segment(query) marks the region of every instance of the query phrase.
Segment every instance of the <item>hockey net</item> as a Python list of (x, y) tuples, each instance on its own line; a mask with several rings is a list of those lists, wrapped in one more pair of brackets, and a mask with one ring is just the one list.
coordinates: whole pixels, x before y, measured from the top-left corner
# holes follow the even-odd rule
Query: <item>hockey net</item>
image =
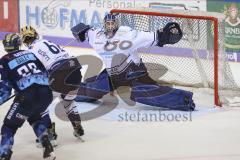
[(110, 12), (116, 14), (119, 21), (120, 25), (129, 26), (135, 30), (148, 31), (154, 32), (163, 27), (169, 22), (175, 22), (179, 23), (183, 32), (184, 36), (177, 44), (171, 45), (166, 45), (163, 47), (153, 47), (142, 50), (139, 51), (140, 55), (145, 63), (147, 63), (147, 67), (150, 74), (154, 76), (154, 78), (164, 83), (180, 86), (186, 86), (200, 88), (212, 88), (214, 92), (214, 104), (218, 106), (227, 103), (226, 96), (234, 96), (238, 93), (239, 95), (239, 85), (235, 82), (224, 47), (224, 18), (223, 14), (217, 13), (212, 13), (200, 11), (179, 10), (163, 9), (159, 10), (147, 8), (142, 9), (126, 10), (119, 10), (115, 9)]

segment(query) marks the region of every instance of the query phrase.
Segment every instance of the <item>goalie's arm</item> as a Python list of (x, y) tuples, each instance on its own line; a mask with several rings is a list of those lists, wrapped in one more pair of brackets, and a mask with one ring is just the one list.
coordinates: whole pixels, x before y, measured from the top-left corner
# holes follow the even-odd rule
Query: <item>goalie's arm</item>
[(157, 36), (156, 41), (157, 41), (156, 45), (162, 47), (164, 46), (162, 45), (169, 44), (174, 44), (181, 40), (181, 39), (183, 36), (182, 30), (181, 29), (178, 23), (174, 22), (169, 22), (171, 23), (167, 23), (165, 27), (163, 29), (157, 30), (156, 34)]
[(142, 47), (147, 47), (154, 46), (154, 45), (162, 47), (166, 44), (174, 44), (181, 40), (182, 36), (183, 36), (182, 31), (179, 25), (175, 22), (169, 22), (171, 23), (167, 23), (165, 27), (162, 29), (158, 30), (155, 32), (149, 32), (132, 30), (133, 35), (136, 35), (135, 41), (138, 46), (137, 48)]

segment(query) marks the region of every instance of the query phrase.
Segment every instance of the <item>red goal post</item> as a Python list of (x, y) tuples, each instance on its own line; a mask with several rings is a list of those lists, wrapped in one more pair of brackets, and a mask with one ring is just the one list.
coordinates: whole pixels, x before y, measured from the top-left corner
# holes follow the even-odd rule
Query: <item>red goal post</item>
[[(160, 24), (172, 20), (180, 23), (185, 28), (183, 32), (186, 32), (185, 38), (187, 42), (179, 42), (185, 47), (177, 46), (178, 49), (188, 48), (192, 50), (191, 53), (193, 56), (194, 62), (191, 62), (191, 65), (187, 66), (183, 70), (196, 65), (198, 69), (194, 74), (199, 73), (201, 78), (202, 84), (200, 87), (210, 88), (214, 88), (214, 104), (217, 106), (221, 106), (223, 102), (220, 93), (220, 89), (234, 90), (239, 87), (235, 82), (233, 78), (232, 74), (226, 55), (224, 47), (224, 15), (219, 13), (212, 13), (200, 11), (179, 10), (163, 9), (159, 10), (151, 8), (144, 8), (140, 9), (129, 9), (131, 10), (115, 9), (111, 10), (111, 13), (116, 14), (120, 22), (120, 25), (128, 25), (134, 29), (138, 30), (142, 30), (146, 31), (146, 28), (150, 27), (149, 31), (155, 31), (160, 28), (155, 24), (164, 26), (164, 25)], [(208, 54), (213, 56), (210, 58), (202, 58), (201, 51), (204, 50)], [(209, 42), (208, 34), (213, 34), (212, 47), (209, 47)], [(195, 32), (200, 34), (199, 43), (194, 39)], [(204, 28), (204, 31), (198, 31), (197, 24), (199, 28)], [(219, 76), (224, 76), (223, 80), (219, 81)], [(184, 82), (180, 82), (185, 86), (191, 86), (191, 84), (184, 84)], [(182, 59), (182, 64), (189, 63)], [(154, 25), (150, 23), (154, 23), (155, 28), (149, 26)], [(174, 62), (168, 63), (169, 66), (174, 63)], [(199, 82), (197, 82), (197, 87), (199, 87)], [(140, 28), (145, 25), (148, 27)], [(178, 84), (179, 80), (178, 81), (173, 83)], [(205, 47), (201, 47), (204, 43)], [(161, 63), (159, 59), (159, 61), (155, 63)], [(164, 79), (164, 81), (168, 81), (168, 79)], [(163, 65), (166, 63), (164, 61)], [(191, 75), (187, 77), (192, 77)], [(170, 83), (174, 81), (170, 81)]]

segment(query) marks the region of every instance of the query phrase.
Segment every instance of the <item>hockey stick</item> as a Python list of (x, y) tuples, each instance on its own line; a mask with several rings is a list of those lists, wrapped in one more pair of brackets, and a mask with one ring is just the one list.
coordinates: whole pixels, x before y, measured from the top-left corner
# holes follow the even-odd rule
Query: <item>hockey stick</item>
[(61, 48), (63, 49), (67, 46), (77, 40), (75, 39), (74, 39), (70, 41)]
[(2, 105), (17, 95), (15, 94), (11, 96), (7, 99), (0, 105)]

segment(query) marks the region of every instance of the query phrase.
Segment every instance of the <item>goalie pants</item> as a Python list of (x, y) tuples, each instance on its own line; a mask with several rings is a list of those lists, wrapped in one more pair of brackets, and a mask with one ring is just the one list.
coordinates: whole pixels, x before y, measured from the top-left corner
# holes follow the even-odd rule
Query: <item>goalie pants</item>
[(105, 70), (98, 75), (98, 76), (87, 79), (85, 83), (81, 85), (79, 89), (77, 98), (75, 100), (79, 102), (81, 101), (88, 102), (94, 101), (101, 98), (109, 92), (114, 90), (119, 91), (120, 87), (124, 86), (128, 88), (129, 93), (129, 97), (132, 101), (142, 103), (148, 105), (169, 109), (178, 110), (189, 111), (194, 110), (195, 106), (192, 98), (193, 94), (192, 92), (182, 90), (173, 88), (168, 86), (161, 86), (148, 75), (145, 65), (142, 62), (140, 65), (136, 65), (132, 62), (123, 73), (117, 75), (109, 76), (108, 72)]

